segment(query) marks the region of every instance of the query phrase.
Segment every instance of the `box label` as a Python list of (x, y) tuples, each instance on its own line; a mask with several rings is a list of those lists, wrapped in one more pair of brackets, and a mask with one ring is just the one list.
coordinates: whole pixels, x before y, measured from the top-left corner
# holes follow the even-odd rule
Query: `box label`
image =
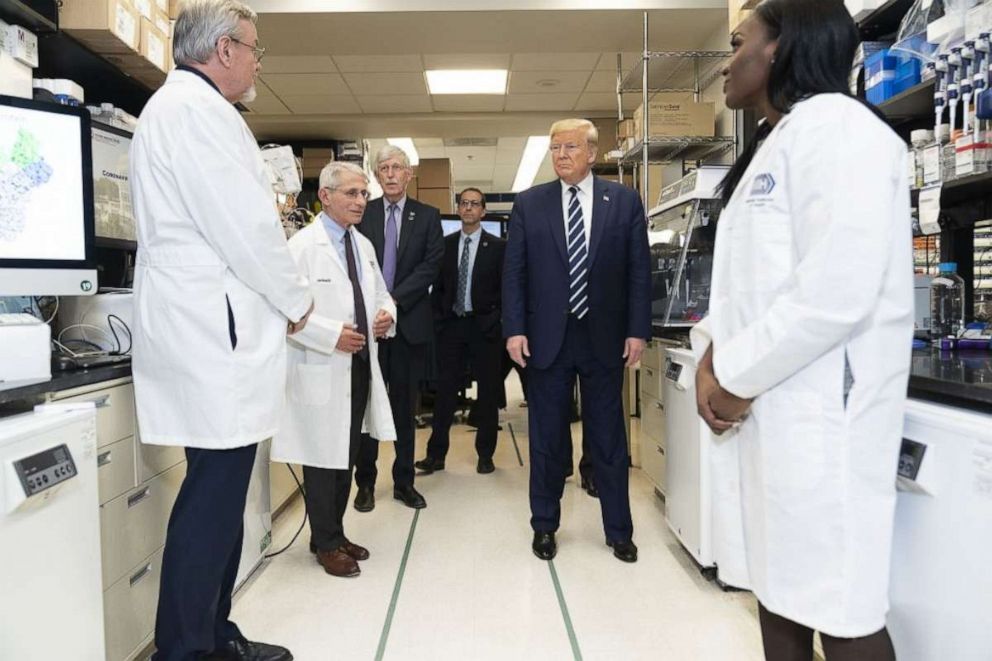
[(138, 41), (138, 24), (135, 17), (123, 3), (118, 3), (116, 7), (116, 11), (113, 31), (119, 38), (132, 46)]

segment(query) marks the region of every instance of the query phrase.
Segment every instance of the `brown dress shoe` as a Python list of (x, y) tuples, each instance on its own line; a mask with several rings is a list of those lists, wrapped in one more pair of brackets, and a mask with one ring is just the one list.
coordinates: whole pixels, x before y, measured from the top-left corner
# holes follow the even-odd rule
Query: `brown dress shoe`
[(337, 550), (346, 554), (357, 561), (364, 561), (369, 559), (370, 555), (369, 551), (365, 548), (346, 540)]
[(354, 577), (360, 575), (360, 569), (358, 563), (349, 555), (340, 550), (330, 551), (318, 550), (316, 555), (318, 561), (324, 569), (326, 573), (339, 577)]

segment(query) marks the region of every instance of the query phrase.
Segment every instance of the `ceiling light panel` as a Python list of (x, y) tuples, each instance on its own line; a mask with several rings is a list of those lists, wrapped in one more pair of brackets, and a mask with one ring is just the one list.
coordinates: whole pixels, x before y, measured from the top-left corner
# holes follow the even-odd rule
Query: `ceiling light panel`
[(466, 70), (452, 70), (427, 70), (426, 74), (429, 90), (432, 95), (466, 95), (470, 94), (489, 95), (503, 95), (506, 91), (508, 71), (504, 69)]
[(523, 152), (512, 187), (512, 192), (520, 192), (531, 186), (542, 164), (549, 154), (550, 137), (546, 135), (529, 137)]

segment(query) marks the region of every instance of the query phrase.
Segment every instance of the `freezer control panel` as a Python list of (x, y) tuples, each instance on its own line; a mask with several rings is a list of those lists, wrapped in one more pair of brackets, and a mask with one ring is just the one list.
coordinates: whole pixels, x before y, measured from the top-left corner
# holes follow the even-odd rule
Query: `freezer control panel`
[(924, 457), (926, 452), (927, 446), (921, 443), (909, 439), (903, 438), (902, 443), (898, 466), (898, 476), (913, 481), (917, 480)]
[(674, 362), (669, 357), (666, 361), (666, 378), (674, 382), (678, 382), (681, 376), (682, 372), (684, 366), (680, 363)]
[(26, 497), (31, 497), (70, 479), (76, 476), (77, 470), (71, 454), (68, 448), (64, 443), (47, 449), (31, 456), (13, 462), (14, 469), (20, 481)]

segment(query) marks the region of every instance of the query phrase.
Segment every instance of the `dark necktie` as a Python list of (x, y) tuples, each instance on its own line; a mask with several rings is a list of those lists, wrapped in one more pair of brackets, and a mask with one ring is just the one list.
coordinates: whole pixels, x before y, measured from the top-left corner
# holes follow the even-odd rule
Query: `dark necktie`
[(367, 361), (369, 357), (368, 345), (372, 340), (369, 334), (369, 330), (365, 305), (356, 263), (355, 253), (350, 232), (346, 231), (344, 238), (348, 275), (352, 285), (355, 310), (355, 315), (357, 331), (366, 337), (366, 343), (358, 354)]
[(385, 228), (383, 259), (382, 269), (385, 282), (387, 286), (387, 290), (391, 293), (394, 287), (396, 268), (398, 235), (397, 218), (397, 205), (390, 205), (388, 211), (388, 217), (386, 221)]
[(569, 299), (570, 311), (579, 319), (583, 318), (589, 311), (587, 285), (588, 272), (587, 265), (587, 252), (582, 208), (578, 196), (578, 188), (573, 186), (568, 189), (571, 195), (569, 207), (568, 236), (568, 247), (570, 276)]
[(454, 306), (455, 315), (461, 316), (466, 313), (466, 296), (468, 288), (468, 278), (470, 255), (470, 248), (473, 237), (466, 237), (464, 241), (464, 248), (461, 256), (458, 274), (458, 280), (456, 290), (456, 300)]

